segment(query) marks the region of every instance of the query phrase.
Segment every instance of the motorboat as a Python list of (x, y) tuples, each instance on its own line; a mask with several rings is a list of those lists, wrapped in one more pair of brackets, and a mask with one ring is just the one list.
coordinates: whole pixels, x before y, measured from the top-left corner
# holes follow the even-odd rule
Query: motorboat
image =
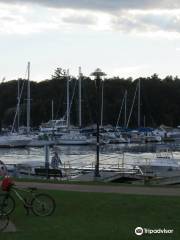
[(40, 131), (43, 132), (51, 133), (54, 132), (61, 132), (61, 131), (63, 132), (68, 129), (67, 128), (66, 119), (65, 121), (62, 117), (62, 119), (55, 120), (51, 120), (45, 123), (42, 123), (40, 127)]
[(170, 150), (163, 151), (165, 150), (160, 150), (156, 152), (156, 157), (152, 159), (145, 160), (142, 164), (138, 164), (138, 166), (144, 175), (155, 176), (168, 177), (180, 175), (180, 166), (179, 161), (178, 159), (174, 159), (172, 152), (168, 151)]

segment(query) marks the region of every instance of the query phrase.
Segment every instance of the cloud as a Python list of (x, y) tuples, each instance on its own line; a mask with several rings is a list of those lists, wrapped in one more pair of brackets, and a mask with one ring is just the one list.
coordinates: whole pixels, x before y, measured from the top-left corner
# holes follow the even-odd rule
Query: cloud
[(18, 33), (23, 34), (54, 30), (73, 30), (75, 23), (77, 29), (86, 25), (87, 25), (89, 29), (98, 31), (103, 30), (117, 31), (125, 33), (141, 34), (145, 33), (154, 34), (154, 33), (169, 37), (170, 32), (171, 36), (180, 35), (180, 1), (174, 0), (173, 3), (169, 0), (0, 0), (0, 33)]
[(94, 16), (89, 14), (90, 15), (82, 14), (84, 15), (80, 14), (79, 14), (75, 13), (77, 14), (73, 14), (63, 17), (62, 20), (63, 22), (68, 23), (74, 24), (78, 24), (93, 25), (97, 23), (97, 17)]
[(9, 6), (5, 4), (0, 4), (0, 33), (3, 34), (23, 34), (23, 35), (32, 33), (36, 33), (44, 31), (58, 28), (57, 24), (53, 22), (49, 22), (49, 18), (38, 18), (36, 12), (33, 11), (33, 8), (16, 5)]
[(76, 29), (82, 29), (80, 30), (91, 29), (102, 30), (106, 21), (109, 23), (109, 19), (107, 20), (107, 14), (101, 13), (100, 15), (91, 11), (86, 10), (62, 9), (54, 9), (44, 8), (40, 6), (28, 5), (30, 6), (16, 4), (14, 5), (4, 4), (0, 3), (0, 34), (20, 34), (24, 35), (49, 31), (59, 31), (72, 32), (76, 28), (73, 26), (77, 24)]
[(101, 11), (112, 11), (128, 9), (173, 9), (180, 8), (180, 1), (178, 0), (125, 0), (0, 0), (0, 2), (5, 3), (12, 4), (19, 3), (23, 4), (28, 3), (33, 3), (56, 8), (60, 8), (81, 9), (86, 9), (90, 10), (91, 9)]
[(122, 11), (117, 14), (113, 16), (112, 25), (112, 27), (116, 30), (117, 30), (125, 32), (160, 32), (158, 31), (167, 32), (172, 32), (180, 34), (180, 10), (160, 10), (162, 11), (152, 10), (145, 11), (139, 10), (131, 10), (127, 11)]

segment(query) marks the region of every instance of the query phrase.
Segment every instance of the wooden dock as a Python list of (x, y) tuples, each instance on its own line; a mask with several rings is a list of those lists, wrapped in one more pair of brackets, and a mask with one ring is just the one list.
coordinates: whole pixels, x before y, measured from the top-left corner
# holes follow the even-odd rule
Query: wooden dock
[(134, 171), (119, 172), (115, 171), (107, 171), (101, 170), (100, 173), (100, 177), (98, 177), (98, 178), (94, 176), (94, 171), (88, 172), (75, 178), (74, 179), (74, 180), (79, 181), (96, 181), (94, 180), (105, 182), (118, 182), (131, 181), (142, 180), (144, 177), (136, 172)]

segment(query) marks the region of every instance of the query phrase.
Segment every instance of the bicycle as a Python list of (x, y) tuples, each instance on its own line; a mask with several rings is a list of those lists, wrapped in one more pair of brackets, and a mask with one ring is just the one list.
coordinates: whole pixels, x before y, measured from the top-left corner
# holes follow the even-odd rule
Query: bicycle
[[(17, 188), (14, 184), (10, 184), (7, 189), (6, 193), (4, 193), (0, 194), (0, 209), (2, 209), (4, 213), (3, 215), (10, 215), (15, 209), (16, 203), (14, 198), (11, 194), (12, 191), (22, 203), (27, 212), (27, 216), (28, 215), (30, 210), (37, 216), (39, 216), (43, 217), (52, 215), (55, 210), (56, 206), (55, 200), (49, 195), (44, 193), (37, 193), (37, 188), (31, 188), (23, 189)], [(25, 193), (29, 196), (27, 198), (23, 196), (23, 193)]]

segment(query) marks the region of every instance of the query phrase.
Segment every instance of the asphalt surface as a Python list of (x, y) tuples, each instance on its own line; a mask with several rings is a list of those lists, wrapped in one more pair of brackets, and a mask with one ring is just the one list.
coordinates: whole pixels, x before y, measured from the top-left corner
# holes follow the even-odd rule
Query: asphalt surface
[(25, 182), (16, 182), (17, 187), (37, 187), (38, 189), (57, 190), (68, 191), (83, 192), (87, 192), (112, 193), (127, 194), (146, 195), (167, 196), (180, 196), (180, 188), (160, 187), (147, 187), (127, 186), (117, 186), (105, 185), (107, 186), (101, 185), (90, 185), (70, 184), (61, 184), (45, 183)]

